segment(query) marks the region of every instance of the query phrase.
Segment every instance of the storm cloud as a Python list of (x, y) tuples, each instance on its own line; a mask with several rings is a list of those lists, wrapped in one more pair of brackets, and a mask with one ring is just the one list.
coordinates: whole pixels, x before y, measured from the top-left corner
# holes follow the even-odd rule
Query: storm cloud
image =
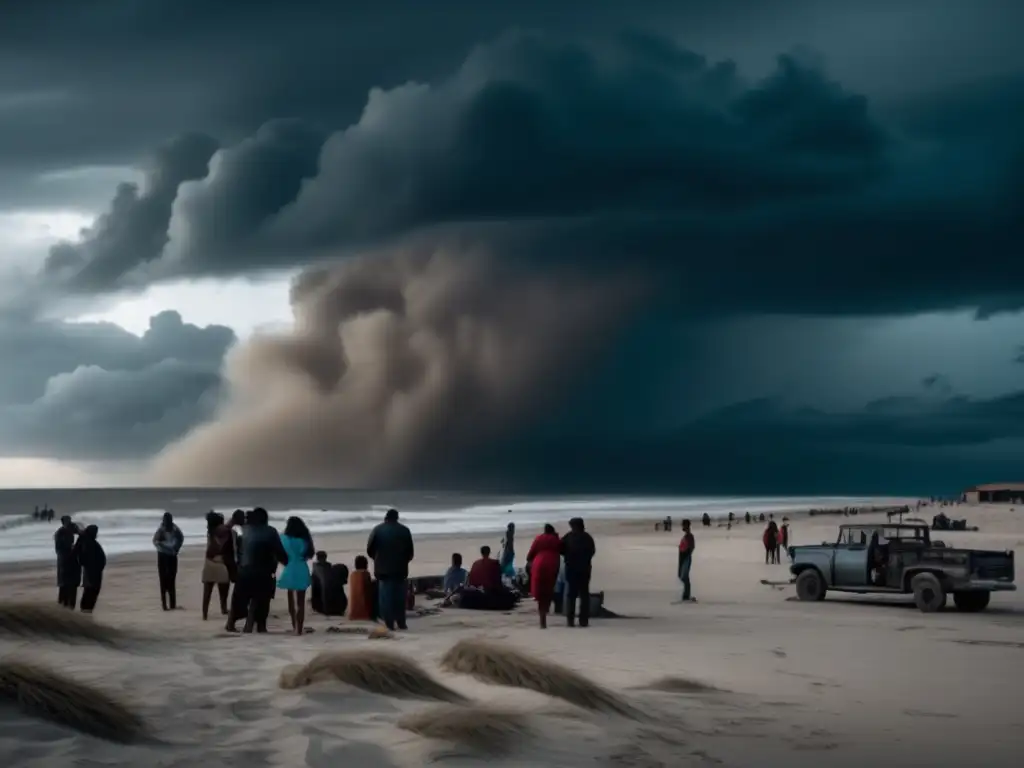
[(0, 456), (42, 456), (73, 460), (138, 459), (150, 455), (214, 414), (221, 387), (220, 366), (225, 353), (235, 342), (234, 331), (225, 327), (200, 328), (183, 322), (177, 312), (165, 312), (151, 319), (148, 331), (140, 337), (111, 324), (51, 322), (26, 323), (0, 318), (0, 359), (18, 362), (6, 367), (0, 387)]
[[(915, 35), (894, 47), (881, 41), (870, 66), (843, 45), (889, 19), (895, 4), (864, 3), (848, 13), (835, 4), (824, 25), (809, 25), (812, 3), (767, 3), (738, 16), (732, 4), (651, 2), (626, 10), (613, 4), (540, 3), (447, 5), (444, 15), (410, 2), (401, 51), (375, 9), (354, 5), (338, 25), (313, 6), (255, 3), (243, 18), (206, 4), (156, 2), (129, 14), (115, 2), (92, 14), (77, 7), (45, 29), (54, 51), (43, 55), (39, 12), (20, 7), (0, 35), (0, 63), (24, 76), (17, 94), (1, 84), (0, 148), (6, 179), (41, 179), (43, 171), (142, 165), (142, 181), (119, 186), (104, 213), (78, 238), (53, 246), (39, 271), (9, 282), (2, 321), (59, 345), (72, 325), (42, 319), (172, 280), (294, 271), (295, 329), (236, 342), (229, 329), (190, 327), (174, 315), (156, 317), (151, 333), (124, 346), (110, 326), (88, 326), (89, 343), (9, 383), (7, 450), (76, 457), (90, 448), (107, 457), (158, 455), (149, 480), (177, 484), (379, 485), (705, 491), (880, 491), (941, 478), (969, 484), (1019, 450), (1021, 417), (1017, 393), (962, 394), (954, 367), (931, 366), (903, 376), (917, 390), (824, 406), (759, 395), (768, 385), (718, 386), (758, 374), (742, 352), (762, 344), (769, 315), (811, 325), (964, 310), (980, 318), (1020, 311), (1024, 297), (1024, 97), (1017, 48), (1006, 45), (1009, 16), (982, 2), (935, 20), (900, 10)], [(728, 353), (696, 337), (736, 319), (749, 327)], [(940, 59), (916, 56), (917, 47), (954, 22), (959, 31)], [(76, 137), (48, 135), (59, 114), (80, 128)], [(788, 45), (831, 40), (823, 58)], [(987, 46), (985, 60), (956, 53), (979, 39)], [(795, 374), (813, 380), (813, 350)], [(708, 398), (715, 387), (741, 394)]]
[[(873, 117), (868, 100), (832, 81), (816, 61), (782, 55), (775, 71), (762, 80), (746, 81), (730, 62), (712, 62), (657, 36), (630, 32), (602, 44), (569, 43), (543, 34), (513, 33), (475, 49), (456, 72), (435, 82), (371, 91), (358, 122), (330, 134), (295, 121), (269, 123), (252, 137), (213, 155), (208, 175), (179, 184), (166, 230), (139, 247), (132, 238), (113, 239), (101, 225), (76, 246), (58, 245), (51, 256), (72, 286), (107, 291), (185, 275), (230, 274), (298, 265), (415, 238), (441, 244), (455, 232), (503, 258), (538, 266), (569, 262), (604, 271), (628, 263), (657, 275), (666, 299), (694, 312), (801, 312), (819, 314), (889, 314), (971, 306), (983, 314), (1020, 307), (1024, 272), (1017, 248), (1023, 234), (1017, 166), (1007, 161), (1023, 148), (1017, 143), (983, 141), (958, 129), (938, 138), (934, 119), (920, 139)], [(147, 210), (115, 202), (104, 222), (122, 221), (118, 231), (150, 233), (152, 226), (129, 223)], [(72, 247), (79, 258), (77, 268), (63, 254)]]

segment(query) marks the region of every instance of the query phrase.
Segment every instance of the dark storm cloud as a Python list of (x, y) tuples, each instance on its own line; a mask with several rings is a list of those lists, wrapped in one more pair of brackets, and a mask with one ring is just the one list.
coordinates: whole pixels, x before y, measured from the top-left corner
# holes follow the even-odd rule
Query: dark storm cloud
[(129, 279), (133, 269), (160, 257), (166, 244), (172, 206), (181, 184), (207, 175), (209, 161), (217, 148), (216, 140), (204, 135), (187, 135), (168, 143), (157, 152), (145, 176), (143, 186), (127, 183), (120, 185), (108, 212), (99, 217), (78, 243), (63, 242), (53, 247), (43, 266), (44, 274), (54, 281), (76, 290), (103, 290), (119, 279)]
[(152, 318), (148, 331), (139, 338), (110, 323), (24, 322), (7, 316), (0, 320), (0, 358), (8, 362), (0, 386), (0, 456), (42, 456), (81, 460), (110, 458), (133, 459), (148, 455), (212, 415), (220, 387), (220, 365), (226, 350), (236, 341), (232, 329), (216, 326), (201, 328), (183, 322), (177, 312), (164, 312)]
[(1023, 58), (1015, 33), (1021, 26), (1024, 6), (1011, 0), (967, 0), (945, 3), (941, 15), (916, 0), (760, 0), (632, 0), (521, 0), (497, 3), (460, 0), (322, 3), (317, 0), (248, 2), (242, 12), (232, 4), (189, 0), (111, 0), (89, 3), (50, 0), (33, 3), (6, 3), (0, 32), (0, 204), (83, 204), (89, 190), (66, 182), (39, 185), (39, 173), (92, 166), (132, 165), (169, 136), (195, 130), (216, 134), (229, 143), (251, 134), (268, 119), (298, 117), (342, 128), (356, 118), (370, 87), (392, 88), (410, 80), (433, 81), (454, 69), (470, 47), (513, 28), (542, 29), (554, 34), (614, 34), (626, 27), (656, 29), (718, 57), (738, 57), (742, 66), (760, 72), (776, 52), (801, 44), (826, 53), (844, 80), (854, 78), (855, 88), (903, 93), (968, 77), (981, 77), (1012, 70)]
[(542, 264), (573, 261), (612, 270), (626, 264), (659, 276), (667, 297), (695, 312), (736, 310), (866, 314), (970, 306), (985, 314), (1019, 306), (1024, 275), (1016, 247), (1024, 231), (1013, 191), (1019, 169), (1006, 165), (1008, 146), (955, 140), (922, 142), (877, 122), (864, 98), (831, 81), (813, 62), (785, 55), (767, 78), (746, 82), (729, 63), (710, 62), (659, 37), (629, 32), (611, 43), (583, 45), (532, 34), (512, 34), (474, 51), (456, 73), (431, 85), (412, 84), (372, 92), (358, 122), (329, 136), (295, 122), (269, 124), (252, 138), (216, 155), (214, 174), (180, 188), (170, 224), (171, 238), (160, 259), (137, 249), (109, 260), (125, 268), (103, 287), (114, 290), (146, 275), (153, 279), (189, 274), (226, 274), (306, 263), (311, 259), (414, 235), (444, 242), (453, 232), (510, 258)]
[(460, 476), (475, 478), (482, 486), (572, 490), (583, 492), (630, 492), (640, 487), (653, 492), (784, 494), (794, 493), (907, 494), (955, 493), (973, 483), (1019, 474), (1019, 456), (1024, 447), (1024, 393), (1019, 392), (987, 400), (951, 395), (942, 399), (893, 398), (877, 401), (858, 411), (835, 413), (789, 406), (773, 400), (748, 401), (724, 408), (668, 431), (627, 434), (603, 432), (551, 435), (540, 441), (535, 434), (520, 434), (506, 442), (486, 445), (465, 460)]

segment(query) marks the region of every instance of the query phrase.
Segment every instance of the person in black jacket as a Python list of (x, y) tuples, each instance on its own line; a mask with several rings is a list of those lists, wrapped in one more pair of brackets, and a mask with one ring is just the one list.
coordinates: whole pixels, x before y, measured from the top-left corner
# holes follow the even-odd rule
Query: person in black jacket
[(589, 624), (590, 610), (589, 590), (592, 568), (592, 561), (596, 553), (595, 543), (590, 534), (586, 532), (583, 519), (577, 517), (569, 521), (570, 530), (561, 540), (561, 552), (565, 565), (565, 598), (563, 604), (563, 610), (569, 627), (575, 626), (576, 602), (579, 597), (579, 625), (586, 628)]
[(61, 526), (54, 534), (54, 544), (57, 561), (58, 602), (61, 606), (74, 610), (77, 600), (77, 591), (81, 581), (81, 568), (74, 548), (79, 530), (69, 516), (62, 516), (61, 521)]
[(409, 564), (414, 558), (413, 540), (409, 529), (398, 521), (398, 510), (389, 509), (382, 524), (375, 527), (369, 536), (366, 553), (374, 562), (374, 574), (377, 581), (380, 616), (389, 630), (406, 629), (406, 599)]
[[(269, 516), (265, 509), (258, 507), (249, 512), (247, 529), (242, 540), (243, 552), (235, 589), (239, 596), (237, 603), (238, 607), (246, 606), (243, 632), (250, 633), (255, 629), (258, 633), (267, 633), (266, 623), (269, 613), (271, 596), (275, 585), (275, 575), (278, 564), (287, 565), (289, 557), (281, 542), (278, 531), (269, 524)], [(240, 610), (237, 615), (233, 608), (229, 613), (226, 630), (236, 632), (235, 623), (242, 614)]]
[(83, 531), (74, 547), (78, 561), (82, 570), (82, 584), (83, 590), (80, 607), (83, 613), (93, 613), (102, 585), (102, 577), (107, 561), (104, 549), (98, 541), (98, 526), (89, 524)]

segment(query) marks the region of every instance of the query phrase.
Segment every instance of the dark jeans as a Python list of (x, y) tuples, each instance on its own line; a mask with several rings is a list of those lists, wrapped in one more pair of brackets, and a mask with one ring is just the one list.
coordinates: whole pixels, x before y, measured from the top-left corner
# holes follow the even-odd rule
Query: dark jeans
[(82, 611), (92, 611), (95, 607), (100, 591), (100, 587), (85, 587), (83, 590), (80, 606)]
[(690, 580), (691, 558), (686, 556), (681, 564), (679, 570), (679, 578), (683, 585), (682, 601), (688, 601), (691, 597), (691, 585)]
[(565, 587), (565, 598), (563, 604), (563, 611), (569, 626), (574, 625), (576, 614), (576, 604), (579, 599), (579, 626), (584, 627), (589, 625), (590, 609), (589, 589), (590, 581), (590, 576), (581, 576), (566, 580)]
[(67, 608), (74, 609), (77, 601), (77, 586), (69, 586), (67, 587), (60, 587), (58, 593), (58, 601), (60, 605)]
[(271, 598), (277, 585), (273, 574), (241, 574), (236, 589), (236, 595), (240, 590), (242, 594), (240, 599), (246, 607), (244, 614), (246, 618), (243, 632), (252, 632), (254, 627), (257, 632), (263, 633), (267, 632), (267, 620), (269, 615)]
[(178, 556), (157, 552), (157, 564), (162, 607), (166, 610), (172, 610), (176, 608), (176, 578), (178, 566)]
[(379, 612), (381, 618), (389, 629), (406, 628), (406, 607), (407, 579), (379, 578), (377, 582), (378, 588)]

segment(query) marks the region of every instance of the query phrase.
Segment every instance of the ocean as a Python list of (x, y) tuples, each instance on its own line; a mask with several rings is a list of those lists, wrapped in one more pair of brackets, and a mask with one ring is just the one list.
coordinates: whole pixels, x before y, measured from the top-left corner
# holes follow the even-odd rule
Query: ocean
[[(501, 532), (509, 522), (529, 527), (579, 516), (588, 519), (649, 519), (652, 523), (667, 516), (698, 518), (705, 512), (717, 519), (727, 518), (728, 513), (783, 513), (814, 508), (885, 505), (893, 499), (836, 496), (832, 497), (538, 497), (481, 495), (477, 494), (274, 489), (270, 490), (106, 489), (0, 491), (0, 563), (48, 560), (54, 556), (52, 537), (61, 515), (69, 514), (81, 525), (97, 524), (105, 550), (109, 555), (152, 551), (151, 538), (165, 511), (171, 512), (184, 534), (187, 546), (205, 543), (205, 514), (212, 508), (228, 517), (237, 508), (265, 507), (270, 513), (271, 524), (282, 530), (288, 516), (302, 516), (313, 534), (367, 531), (382, 520), (385, 510), (394, 506), (414, 534), (446, 534)], [(34, 507), (48, 505), (57, 513), (54, 522), (41, 522), (31, 519)]]

